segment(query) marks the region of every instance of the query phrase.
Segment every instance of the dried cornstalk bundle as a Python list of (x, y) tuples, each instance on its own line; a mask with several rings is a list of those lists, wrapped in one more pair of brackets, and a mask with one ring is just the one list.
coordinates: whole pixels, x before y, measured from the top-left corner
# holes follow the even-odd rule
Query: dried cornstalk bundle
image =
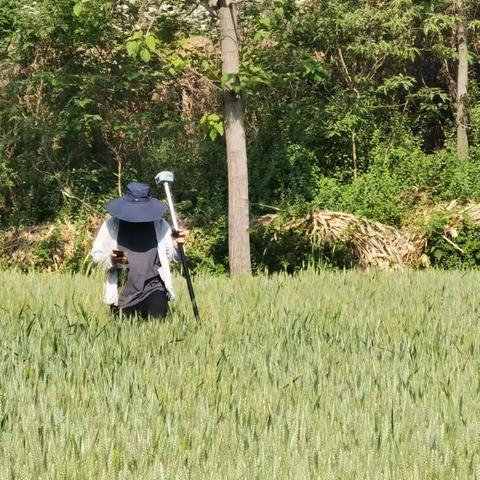
[[(309, 213), (306, 217), (299, 219), (294, 219), (279, 226), (280, 231), (294, 230), (301, 231), (310, 236), (314, 242), (322, 244), (326, 242), (343, 243), (349, 246), (358, 260), (360, 267), (366, 269), (374, 267), (384, 270), (400, 269), (409, 266), (428, 266), (429, 262), (424, 252), (427, 240), (424, 235), (412, 233), (403, 229), (398, 229), (349, 214), (324, 210)], [(279, 216), (270, 215), (255, 223), (264, 226), (276, 220)]]

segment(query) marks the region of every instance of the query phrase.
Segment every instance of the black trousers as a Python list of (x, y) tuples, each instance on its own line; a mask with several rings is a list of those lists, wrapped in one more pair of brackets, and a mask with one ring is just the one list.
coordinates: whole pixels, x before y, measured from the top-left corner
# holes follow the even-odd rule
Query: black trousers
[(131, 317), (136, 315), (144, 319), (151, 317), (159, 319), (164, 319), (168, 312), (168, 299), (166, 291), (155, 290), (143, 300), (137, 304), (130, 307), (122, 308), (121, 309), (116, 306), (111, 306), (111, 311), (116, 314), (121, 314), (127, 317)]

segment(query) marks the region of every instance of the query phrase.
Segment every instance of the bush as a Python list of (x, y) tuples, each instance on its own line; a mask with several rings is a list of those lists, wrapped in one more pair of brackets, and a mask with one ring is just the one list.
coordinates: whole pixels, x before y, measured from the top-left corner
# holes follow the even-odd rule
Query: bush
[(343, 183), (335, 177), (320, 177), (317, 182), (317, 193), (309, 208), (338, 210), (355, 214), (390, 225), (401, 226), (411, 220), (412, 214), (421, 206), (456, 199), (462, 202), (469, 199), (480, 200), (480, 185), (478, 181), (480, 177), (480, 153), (473, 149), (471, 159), (461, 163), (457, 161), (453, 152), (446, 150), (433, 154), (426, 154), (417, 149), (410, 152), (399, 148), (391, 151), (384, 160), (376, 159), (367, 172), (360, 175), (350, 183)]
[(429, 256), (432, 266), (445, 269), (459, 269), (476, 268), (480, 267), (480, 226), (469, 221), (458, 227), (458, 233), (455, 234), (453, 239), (449, 238), (446, 231), (446, 227), (448, 223), (447, 219), (439, 217), (432, 223), (428, 232), (428, 243), (426, 253)]

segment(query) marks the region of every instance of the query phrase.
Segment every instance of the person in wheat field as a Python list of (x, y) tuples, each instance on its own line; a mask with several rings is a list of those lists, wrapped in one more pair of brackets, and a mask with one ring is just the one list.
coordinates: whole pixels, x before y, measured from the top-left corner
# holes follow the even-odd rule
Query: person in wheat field
[(113, 312), (129, 316), (136, 314), (144, 318), (149, 317), (164, 318), (168, 311), (168, 303), (175, 298), (170, 267), (170, 261), (178, 261), (178, 244), (184, 243), (185, 231), (173, 232), (163, 216), (167, 211), (167, 206), (158, 199), (151, 197), (149, 184), (133, 182), (128, 185), (122, 197), (110, 201), (105, 207), (110, 216), (103, 222), (94, 242), (91, 254), (93, 261), (108, 270), (104, 290), (104, 300)]

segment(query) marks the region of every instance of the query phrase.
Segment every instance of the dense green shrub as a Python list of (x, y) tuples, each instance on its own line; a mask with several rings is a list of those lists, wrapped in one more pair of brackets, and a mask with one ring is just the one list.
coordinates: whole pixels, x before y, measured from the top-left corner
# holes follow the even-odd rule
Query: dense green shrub
[(430, 259), (433, 266), (446, 269), (467, 269), (480, 267), (480, 225), (473, 224), (472, 222), (468, 222), (458, 227), (458, 233), (453, 239), (445, 233), (445, 226), (449, 219), (439, 217), (429, 226), (428, 237), (428, 243), (426, 252)]
[(310, 203), (310, 208), (324, 208), (355, 213), (384, 223), (399, 226), (411, 220), (412, 213), (420, 206), (456, 199), (462, 202), (471, 199), (480, 201), (480, 163), (475, 149), (470, 159), (461, 163), (456, 161), (454, 153), (445, 149), (435, 154), (426, 154), (417, 149), (409, 152), (403, 149), (394, 149), (383, 162), (375, 161), (366, 173), (360, 175), (350, 183), (343, 183), (334, 177), (320, 177), (317, 184), (318, 191), (314, 201)]

